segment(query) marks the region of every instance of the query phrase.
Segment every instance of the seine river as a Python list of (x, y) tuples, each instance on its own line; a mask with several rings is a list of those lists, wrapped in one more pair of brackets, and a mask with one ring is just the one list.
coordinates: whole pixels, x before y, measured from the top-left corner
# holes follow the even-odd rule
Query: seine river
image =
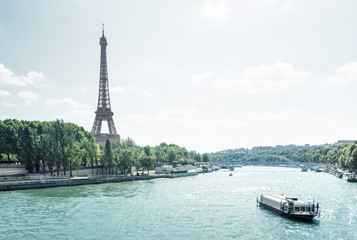
[[(302, 172), (298, 169), (290, 168), (260, 167), (244, 167), (234, 170), (233, 176), (229, 176), (230, 171), (226, 170), (191, 177), (94, 185), (5, 192), (0, 192), (1, 213), (0, 218), (0, 239), (197, 239), (357, 239), (357, 184), (344, 181), (326, 173)], [(263, 193), (280, 193), (305, 199), (314, 199), (320, 204), (321, 214), (317, 220), (311, 223), (301, 222), (280, 216), (268, 210), (256, 206), (256, 197)]]

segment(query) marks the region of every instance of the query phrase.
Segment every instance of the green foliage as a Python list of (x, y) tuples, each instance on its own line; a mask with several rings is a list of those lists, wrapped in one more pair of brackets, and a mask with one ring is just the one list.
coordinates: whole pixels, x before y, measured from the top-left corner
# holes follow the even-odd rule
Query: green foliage
[(339, 165), (343, 168), (348, 168), (352, 169), (357, 170), (357, 141), (353, 142), (355, 143), (349, 144), (345, 144), (340, 146), (337, 151), (338, 153), (338, 159)]
[(6, 160), (10, 161), (10, 154), (15, 153), (17, 150), (17, 126), (15, 123), (14, 125), (12, 121), (6, 120), (4, 122), (0, 120), (0, 153), (2, 153), (6, 155), (8, 159)]
[(352, 161), (347, 161), (345, 156), (351, 156), (353, 157), (348, 159), (353, 159), (354, 150), (348, 149), (342, 146), (336, 149), (326, 147), (315, 149), (301, 147), (297, 147), (289, 149), (277, 150), (277, 148), (269, 148), (263, 151), (255, 151), (255, 152), (240, 148), (242, 149), (226, 150), (210, 154), (212, 161), (236, 161), (242, 163), (256, 163), (289, 162), (293, 161), (298, 163), (300, 162), (307, 163), (305, 162), (316, 163), (328, 163), (333, 164), (338, 162), (342, 167), (346, 167), (353, 166)]
[(0, 121), (0, 160), (2, 160), (7, 156), (8, 160), (13, 160), (21, 162), (29, 172), (44, 173), (48, 169), (53, 176), (55, 170), (59, 175), (61, 170), (66, 176), (68, 169), (72, 177), (72, 170), (81, 166), (91, 165), (93, 174), (95, 165), (98, 173), (98, 165), (108, 169), (108, 173), (112, 174), (120, 172), (125, 173), (131, 173), (134, 166), (138, 173), (139, 169), (149, 171), (154, 169), (155, 162), (159, 163), (182, 164), (193, 164), (197, 161), (209, 161), (211, 157), (207, 154), (202, 155), (194, 151), (190, 151), (175, 144), (162, 143), (154, 147), (147, 146), (143, 147), (138, 146), (133, 140), (129, 138), (122, 140), (111, 141), (107, 140), (102, 154), (91, 133), (72, 123), (66, 123), (62, 120), (58, 120), (49, 122), (8, 120)]
[(145, 146), (144, 149), (144, 154), (141, 155), (140, 163), (143, 168), (147, 169), (148, 173), (150, 172), (148, 171), (154, 168), (155, 155), (151, 153), (153, 152), (149, 146)]
[(34, 158), (35, 154), (34, 147), (34, 142), (31, 130), (27, 125), (24, 129), (22, 127), (19, 133), (19, 140), (20, 152), (20, 156), (22, 160), (25, 164), (26, 169), (31, 173), (33, 172), (34, 168)]
[(240, 161), (248, 154), (248, 150), (241, 148), (239, 149), (231, 149), (225, 150), (210, 154), (210, 157), (212, 161), (230, 161), (234, 160), (236, 161)]
[[(117, 172), (126, 173), (131, 173), (134, 166), (138, 174), (139, 170), (140, 169), (148, 171), (148, 172), (154, 168), (155, 163), (182, 164), (193, 164), (197, 161), (195, 159), (201, 160), (201, 155), (193, 151), (188, 152), (186, 148), (182, 148), (175, 144), (171, 144), (161, 143), (160, 145), (153, 147), (148, 146), (142, 147), (138, 146), (132, 139), (128, 138), (123, 140), (116, 140), (111, 142), (111, 145), (113, 153), (113, 170), (116, 168)], [(102, 162), (109, 161), (105, 159), (107, 158), (102, 158)]]
[(109, 168), (109, 173), (110, 173), (113, 167), (114, 159), (114, 154), (112, 148), (111, 141), (108, 139), (107, 139), (104, 147), (103, 154), (101, 160), (102, 160), (102, 164), (106, 167)]
[(202, 156), (202, 161), (205, 162), (210, 162), (210, 155), (208, 153), (204, 153)]
[(70, 123), (65, 123), (61, 120), (49, 122), (29, 121), (21, 121), (8, 119), (4, 121), (0, 121), (0, 155), (4, 154), (8, 156), (8, 160), (10, 160), (10, 154), (15, 159), (25, 165), (26, 169), (30, 172), (40, 173), (41, 169), (45, 173), (46, 166), (51, 172), (51, 176), (53, 173), (53, 169), (56, 168), (58, 175), (61, 168), (66, 175), (66, 169), (68, 165), (72, 176), (72, 167), (77, 167), (82, 164), (86, 165), (87, 153), (90, 153), (89, 159), (95, 159), (98, 154), (97, 149), (98, 148), (94, 141), (93, 135), (77, 125)]

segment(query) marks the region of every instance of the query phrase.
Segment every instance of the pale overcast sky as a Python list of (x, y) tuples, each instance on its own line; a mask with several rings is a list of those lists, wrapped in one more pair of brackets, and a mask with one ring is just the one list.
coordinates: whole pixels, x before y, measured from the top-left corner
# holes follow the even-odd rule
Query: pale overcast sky
[(0, 0), (0, 119), (10, 118), (40, 121), (60, 119), (78, 124), (90, 131), (93, 125), (98, 96), (101, 27), (105, 23), (105, 35), (108, 41), (107, 54), (111, 103), (117, 132), (124, 138), (129, 137), (139, 144), (154, 146), (162, 142), (173, 143), (201, 152), (210, 152), (231, 148), (296, 144), (310, 144), (333, 143), (340, 139), (357, 139), (357, 0), (179, 0), (175, 1), (159, 0), (92, 1), (88, 0), (34, 0), (22, 1)]

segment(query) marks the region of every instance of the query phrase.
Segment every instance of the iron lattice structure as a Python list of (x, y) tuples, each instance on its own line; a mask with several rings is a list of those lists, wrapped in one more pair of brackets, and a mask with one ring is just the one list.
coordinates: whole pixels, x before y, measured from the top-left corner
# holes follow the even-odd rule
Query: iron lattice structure
[[(105, 142), (107, 138), (111, 139), (115, 139), (120, 138), (116, 131), (115, 125), (113, 119), (114, 114), (111, 110), (110, 98), (109, 91), (108, 74), (107, 63), (106, 49), (107, 45), (107, 41), (104, 35), (104, 26), (103, 24), (102, 36), (100, 39), (101, 52), (100, 67), (100, 73), (99, 90), (97, 110), (95, 113), (96, 114), (92, 130), (97, 143), (101, 145)], [(102, 125), (102, 121), (107, 121), (108, 124), (109, 134), (101, 133)]]

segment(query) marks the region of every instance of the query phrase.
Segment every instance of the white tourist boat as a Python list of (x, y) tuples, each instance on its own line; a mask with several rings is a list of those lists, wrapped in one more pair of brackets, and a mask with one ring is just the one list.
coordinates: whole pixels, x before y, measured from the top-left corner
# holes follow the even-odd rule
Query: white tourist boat
[(171, 178), (183, 177), (192, 176), (198, 175), (199, 174), (195, 171), (181, 170), (171, 170), (169, 174), (167, 176)]
[(259, 199), (257, 198), (258, 204), (283, 215), (303, 220), (311, 220), (318, 215), (319, 211), (319, 207), (318, 202), (316, 205), (312, 202), (301, 201), (296, 198), (288, 197), (283, 195), (275, 194), (262, 194)]

